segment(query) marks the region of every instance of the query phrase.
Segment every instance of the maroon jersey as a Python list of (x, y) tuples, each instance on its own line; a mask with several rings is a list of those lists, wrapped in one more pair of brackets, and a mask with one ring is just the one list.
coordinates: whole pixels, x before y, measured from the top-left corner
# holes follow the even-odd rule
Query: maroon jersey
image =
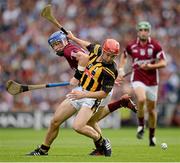
[(145, 70), (138, 68), (139, 66), (140, 65), (144, 63), (155, 63), (155, 61), (161, 59), (165, 59), (165, 55), (161, 47), (157, 42), (156, 40), (149, 38), (147, 44), (143, 46), (141, 45), (140, 44), (139, 38), (138, 38), (132, 42), (133, 43), (128, 44), (124, 52), (126, 57), (128, 55), (130, 55), (132, 57), (133, 65), (133, 72), (131, 77), (131, 81), (140, 81), (144, 83), (145, 85), (152, 86), (157, 85), (159, 81), (159, 78), (158, 69), (149, 70)]
[(72, 69), (77, 69), (78, 63), (78, 61), (76, 59), (76, 53), (79, 51), (84, 52), (84, 50), (78, 46), (71, 43), (68, 43), (65, 47), (63, 51), (64, 53), (63, 57), (64, 56), (65, 57), (69, 64)]

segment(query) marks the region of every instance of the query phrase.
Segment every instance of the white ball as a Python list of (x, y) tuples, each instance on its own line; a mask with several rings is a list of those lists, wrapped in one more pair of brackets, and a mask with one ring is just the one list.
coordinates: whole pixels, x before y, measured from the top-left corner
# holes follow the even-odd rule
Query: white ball
[(168, 148), (168, 147), (166, 143), (162, 143), (161, 146), (162, 149), (165, 150)]

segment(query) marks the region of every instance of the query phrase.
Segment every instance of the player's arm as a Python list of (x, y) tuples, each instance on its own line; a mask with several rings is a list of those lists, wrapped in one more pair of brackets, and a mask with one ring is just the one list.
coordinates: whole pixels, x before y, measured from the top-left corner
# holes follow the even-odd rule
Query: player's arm
[(94, 92), (88, 92), (87, 96), (89, 97), (101, 99), (106, 97), (112, 89), (114, 85), (115, 80), (117, 76), (117, 72), (116, 68), (113, 72), (111, 69), (105, 68), (104, 67), (103, 74), (104, 72), (103, 76), (102, 87), (100, 91)]
[[(74, 100), (84, 98), (92, 98), (101, 99), (106, 97), (111, 90), (113, 86), (110, 81), (110, 79), (108, 83), (108, 80), (104, 81), (103, 82), (102, 90), (93, 92), (87, 91), (78, 91), (74, 90), (70, 93), (68, 94), (68, 98), (70, 98)], [(107, 83), (109, 84), (106, 84)]]
[(79, 80), (80, 80), (84, 71), (89, 60), (89, 55), (83, 52), (79, 51), (76, 53), (76, 59), (78, 62), (78, 66), (75, 72), (74, 77), (70, 80), (70, 84), (74, 86), (77, 86), (79, 84)]
[(89, 60), (89, 55), (81, 51), (78, 51), (76, 54), (76, 60), (78, 61), (78, 65), (81, 65), (86, 66)]
[(84, 49), (87, 50), (87, 48), (86, 47), (90, 45), (90, 42), (83, 40), (80, 39), (76, 37), (72, 34), (73, 33), (69, 31), (67, 37), (79, 45)]
[(155, 43), (156, 53), (156, 57), (157, 61), (154, 63), (143, 64), (139, 67), (142, 68), (145, 70), (149, 70), (162, 68), (166, 66), (167, 65), (166, 58), (164, 51), (163, 51), (161, 46), (156, 42)]
[(107, 74), (107, 71), (103, 71), (105, 72), (103, 76), (104, 76), (104, 77), (102, 85), (102, 90), (93, 92), (79, 91), (73, 90), (70, 94), (69, 92), (68, 97), (74, 100), (76, 99), (87, 98), (95, 98), (100, 99), (105, 98), (112, 89), (114, 84), (115, 79), (117, 76), (117, 72), (116, 70), (114, 74), (112, 71), (109, 75), (109, 70)]
[(118, 70), (118, 75), (119, 77), (123, 77), (124, 73), (125, 75), (124, 68), (127, 62), (127, 57), (125, 53), (125, 52), (121, 54), (120, 59)]
[(124, 76), (125, 75), (124, 68), (127, 62), (127, 55), (126, 57), (125, 52), (121, 54), (120, 59), (119, 65), (118, 68), (118, 76), (115, 82), (119, 87), (124, 79), (123, 75)]
[(162, 68), (166, 66), (167, 64), (166, 60), (165, 59), (161, 59), (159, 60), (155, 63), (151, 64), (153, 63), (144, 64), (140, 65), (140, 69), (141, 68), (145, 70), (149, 70)]
[(167, 61), (165, 59), (162, 59), (158, 60), (159, 61), (151, 66), (154, 68), (162, 68), (166, 66), (167, 65)]
[(87, 91), (81, 91), (73, 90), (72, 92), (67, 95), (69, 99), (70, 98), (74, 100), (84, 98), (93, 98), (100, 99), (104, 98), (109, 94), (105, 92), (101, 90), (102, 91), (89, 92), (91, 91), (85, 92)]

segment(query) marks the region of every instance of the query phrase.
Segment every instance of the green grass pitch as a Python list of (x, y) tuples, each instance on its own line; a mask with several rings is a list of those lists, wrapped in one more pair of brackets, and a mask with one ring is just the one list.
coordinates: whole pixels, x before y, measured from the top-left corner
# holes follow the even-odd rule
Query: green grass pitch
[[(71, 129), (60, 129), (59, 136), (54, 142), (49, 152), (49, 156), (25, 156), (25, 154), (33, 150), (37, 145), (42, 143), (46, 132), (46, 130), (42, 130), (38, 131), (31, 129), (0, 129), (0, 162), (65, 162), (180, 162), (180, 128), (158, 128), (156, 132), (157, 142), (157, 147), (148, 147), (148, 131), (146, 128), (145, 136), (143, 140), (137, 140), (135, 136), (136, 128), (122, 128), (117, 130), (109, 129), (103, 129), (103, 135), (111, 140), (112, 148), (113, 152), (112, 157), (97, 156), (99, 157), (88, 156), (88, 154), (92, 149), (94, 147), (92, 141), (88, 138), (77, 133)], [(168, 149), (166, 150), (161, 149), (160, 144), (165, 141), (168, 145)]]

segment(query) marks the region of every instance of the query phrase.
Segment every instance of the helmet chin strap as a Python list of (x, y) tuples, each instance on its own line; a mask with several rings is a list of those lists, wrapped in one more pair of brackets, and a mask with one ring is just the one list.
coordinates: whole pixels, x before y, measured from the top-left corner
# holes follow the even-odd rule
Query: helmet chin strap
[(146, 39), (140, 38), (139, 37), (140, 41), (145, 42), (149, 39), (148, 38)]
[(112, 64), (114, 62), (112, 61), (108, 62), (104, 60), (102, 60), (102, 63), (106, 65)]
[(143, 42), (149, 41), (147, 40), (151, 37), (150, 36), (149, 34), (147, 38), (141, 38), (138, 36), (140, 41)]
[(107, 62), (104, 58), (103, 60), (103, 55), (102, 58), (102, 63), (106, 65), (109, 64), (110, 64), (114, 61), (111, 62)]
[(64, 54), (64, 52), (62, 51), (58, 51), (57, 50), (56, 55), (61, 56), (65, 55)]

